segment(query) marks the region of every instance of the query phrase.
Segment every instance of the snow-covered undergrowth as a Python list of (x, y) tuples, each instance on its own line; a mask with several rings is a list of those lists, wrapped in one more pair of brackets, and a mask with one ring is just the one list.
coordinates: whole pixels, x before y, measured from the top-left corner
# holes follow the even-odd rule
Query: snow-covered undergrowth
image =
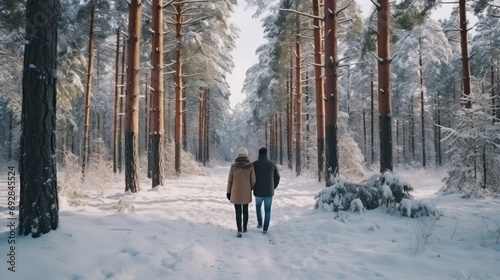
[(404, 216), (412, 217), (413, 218), (423, 216), (434, 216), (438, 217), (441, 213), (431, 204), (426, 202), (414, 200), (411, 194), (413, 188), (410, 184), (391, 172), (383, 172), (385, 173), (372, 175), (367, 181), (360, 183), (347, 182), (343, 177), (336, 177), (332, 186), (327, 187), (320, 191), (316, 198), (315, 208), (324, 210), (337, 212), (341, 210), (361, 211), (374, 209), (383, 206), (397, 210)]
[[(69, 206), (80, 206), (85, 204), (89, 193), (93, 193), (97, 194), (98, 198), (102, 198), (116, 182), (124, 181), (124, 173), (113, 173), (112, 161), (110, 161), (110, 155), (104, 144), (97, 138), (96, 151), (89, 156), (89, 161), (86, 168), (85, 177), (83, 181), (81, 176), (82, 170), (78, 157), (67, 151), (63, 156), (63, 162), (58, 175), (58, 187), (60, 199), (65, 200)], [(182, 151), (181, 154), (181, 166), (182, 174), (179, 176), (190, 176), (207, 175), (206, 169), (202, 167), (200, 163), (195, 160), (192, 154)], [(173, 143), (167, 142), (164, 147), (164, 178), (166, 179), (179, 177), (175, 171), (174, 157), (175, 151), (175, 147)], [(133, 198), (129, 197), (125, 197), (117, 203), (113, 205), (104, 207), (107, 210), (113, 210), (119, 213), (133, 213), (135, 210), (133, 204)], [(140, 161), (138, 173), (143, 186), (145, 182), (151, 182), (146, 178), (147, 166), (147, 156), (142, 156)]]

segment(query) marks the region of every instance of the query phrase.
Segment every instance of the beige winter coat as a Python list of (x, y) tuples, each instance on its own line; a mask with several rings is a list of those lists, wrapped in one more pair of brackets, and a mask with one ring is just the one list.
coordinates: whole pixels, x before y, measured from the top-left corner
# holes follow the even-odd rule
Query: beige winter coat
[(230, 202), (236, 204), (248, 204), (252, 202), (252, 191), (254, 187), (256, 180), (253, 164), (246, 158), (237, 158), (235, 162), (231, 166), (229, 175), (228, 180), (227, 189), (227, 193), (231, 193)]

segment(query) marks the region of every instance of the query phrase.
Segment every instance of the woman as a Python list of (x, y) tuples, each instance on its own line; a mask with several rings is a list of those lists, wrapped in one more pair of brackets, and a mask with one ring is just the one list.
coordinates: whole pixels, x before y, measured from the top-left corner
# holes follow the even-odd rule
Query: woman
[(254, 168), (248, 157), (248, 152), (246, 148), (239, 147), (237, 157), (231, 166), (227, 186), (227, 197), (235, 207), (237, 230), (238, 230), (237, 237), (242, 237), (242, 232), (247, 232), (248, 214), (248, 205), (252, 200), (252, 191), (256, 181)]

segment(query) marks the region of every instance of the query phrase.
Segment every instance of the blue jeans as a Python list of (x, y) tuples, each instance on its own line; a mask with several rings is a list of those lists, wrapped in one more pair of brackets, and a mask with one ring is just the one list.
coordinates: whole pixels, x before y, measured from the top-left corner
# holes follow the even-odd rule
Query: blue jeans
[(271, 209), (273, 196), (263, 197), (259, 197), (255, 196), (256, 204), (256, 209), (257, 221), (259, 225), (262, 225), (262, 219), (261, 206), (263, 201), (264, 203), (265, 217), (264, 219), (263, 230), (267, 231), (269, 227), (271, 215)]

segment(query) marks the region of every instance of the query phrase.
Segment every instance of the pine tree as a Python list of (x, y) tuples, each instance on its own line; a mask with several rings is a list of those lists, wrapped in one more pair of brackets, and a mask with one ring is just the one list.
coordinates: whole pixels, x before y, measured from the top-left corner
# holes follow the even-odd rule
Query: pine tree
[[(19, 233), (26, 236), (31, 233), (32, 237), (37, 237), (50, 231), (57, 229), (59, 220), (59, 209), (57, 189), (57, 174), (55, 158), (56, 142), (55, 134), (56, 126), (56, 85), (58, 20), (60, 13), (60, 0), (28, 0), (26, 4), (26, 39), (24, 59), (23, 88), (22, 130), (21, 145), (20, 176)], [(44, 24), (39, 24), (42, 17)]]
[(491, 123), (493, 116), (488, 113), (491, 102), (489, 94), (473, 93), (464, 101), (471, 104), (470, 108), (464, 106), (456, 113), (457, 123), (455, 128), (443, 128), (447, 136), (442, 140), (449, 142), (450, 149), (446, 152), (450, 155), (450, 169), (446, 178), (444, 190), (447, 190), (455, 188), (466, 194), (478, 194), (483, 190), (498, 192), (500, 181), (500, 163), (498, 141), (500, 138), (500, 126)]

